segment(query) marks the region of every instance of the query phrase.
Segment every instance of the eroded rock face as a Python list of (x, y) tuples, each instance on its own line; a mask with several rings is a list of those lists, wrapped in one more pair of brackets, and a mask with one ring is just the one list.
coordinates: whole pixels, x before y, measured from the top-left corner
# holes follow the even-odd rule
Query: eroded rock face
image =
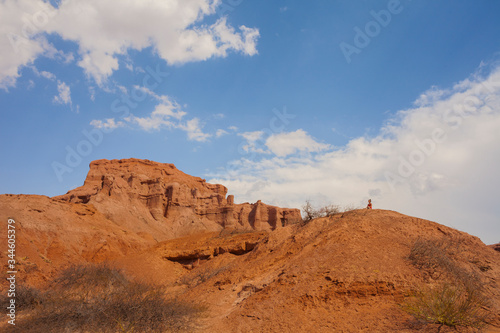
[(143, 231), (145, 227), (154, 229), (158, 240), (186, 235), (198, 231), (216, 231), (225, 228), (249, 230), (273, 230), (301, 220), (299, 209), (289, 209), (266, 205), (260, 201), (253, 203), (235, 204), (233, 195), (227, 196), (227, 188), (219, 184), (211, 184), (200, 178), (188, 175), (180, 171), (172, 164), (157, 163), (148, 160), (128, 159), (126, 160), (99, 160), (92, 162), (84, 185), (54, 199), (76, 203), (91, 204), (116, 223), (136, 232)]

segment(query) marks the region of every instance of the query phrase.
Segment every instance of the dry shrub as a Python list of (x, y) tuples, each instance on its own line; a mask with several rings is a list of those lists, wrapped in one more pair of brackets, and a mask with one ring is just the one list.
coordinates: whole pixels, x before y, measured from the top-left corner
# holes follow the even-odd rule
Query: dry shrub
[(420, 288), (414, 296), (406, 301), (403, 305), (403, 309), (417, 318), (433, 323), (450, 326), (459, 326), (479, 328), (483, 327), (488, 321), (490, 314), (486, 309), (489, 303), (489, 299), (478, 289), (471, 289), (463, 285), (457, 285), (449, 283), (442, 283), (433, 288)]
[(50, 290), (42, 294), (43, 303), (39, 302), (28, 312), (15, 324), (18, 330), (24, 332), (160, 332), (185, 331), (191, 329), (192, 323), (203, 309), (174, 299), (168, 299), (163, 288), (147, 284), (130, 281), (121, 271), (102, 265), (85, 265), (83, 266), (73, 266), (66, 270), (53, 282)]
[(193, 287), (205, 282), (225, 271), (229, 269), (226, 265), (218, 268), (204, 268), (206, 267), (196, 269), (182, 276), (176, 283), (183, 285), (187, 285)]
[(450, 243), (436, 240), (431, 240), (419, 238), (415, 242), (412, 247), (408, 258), (414, 266), (422, 270), (432, 278), (436, 279), (440, 278), (442, 274), (448, 273), (456, 270), (456, 266), (452, 260), (446, 252), (450, 246)]
[(421, 286), (412, 297), (407, 299), (403, 304), (403, 309), (417, 318), (433, 323), (450, 326), (461, 326), (478, 328), (483, 326), (489, 321), (490, 313), (486, 310), (490, 305), (489, 299), (483, 289), (478, 275), (463, 268), (453, 259), (453, 255), (460, 251), (459, 240), (450, 240), (446, 241), (438, 240), (417, 239), (413, 245), (408, 258), (414, 266), (422, 270), (433, 280), (442, 279), (435, 287)]
[(110, 267), (104, 263), (99, 264), (73, 265), (61, 272), (61, 274), (53, 281), (53, 285), (65, 289), (88, 288), (120, 286), (129, 282), (121, 270)]
[(303, 217), (303, 222), (307, 223), (314, 219), (322, 217), (328, 217), (352, 211), (358, 209), (358, 208), (353, 205), (347, 205), (343, 207), (334, 204), (330, 204), (319, 208), (314, 207), (312, 203), (308, 199), (302, 207)]
[(302, 209), (303, 215), (304, 213), (303, 220), (304, 222), (308, 222), (316, 218), (322, 217), (321, 216), (321, 214), (318, 208), (317, 210), (308, 199), (304, 205), (303, 205)]
[(45, 303), (45, 299), (46, 297), (44, 293), (37, 289), (30, 286), (26, 286), (21, 284), (16, 287), (15, 297), (17, 310), (32, 309)]

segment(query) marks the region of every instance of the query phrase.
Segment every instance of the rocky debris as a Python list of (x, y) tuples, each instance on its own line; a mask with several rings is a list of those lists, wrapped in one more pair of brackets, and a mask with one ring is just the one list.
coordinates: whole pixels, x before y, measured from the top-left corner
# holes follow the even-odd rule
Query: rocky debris
[(264, 204), (260, 200), (253, 204), (247, 203), (235, 204), (233, 195), (227, 196), (227, 188), (219, 184), (211, 184), (200, 178), (188, 175), (180, 171), (172, 164), (157, 163), (147, 160), (127, 159), (125, 160), (100, 160), (92, 162), (84, 185), (54, 199), (63, 201), (93, 205), (115, 223), (136, 231), (144, 231), (144, 224), (155, 229), (155, 237), (160, 240), (183, 236), (201, 231), (217, 231), (225, 228), (243, 230), (273, 230), (301, 221), (300, 210), (277, 207)]

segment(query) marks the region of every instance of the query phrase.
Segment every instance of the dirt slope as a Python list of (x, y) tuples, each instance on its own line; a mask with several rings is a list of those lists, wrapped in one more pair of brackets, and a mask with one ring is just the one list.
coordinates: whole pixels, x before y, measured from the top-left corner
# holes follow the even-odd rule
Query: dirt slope
[[(12, 217), (15, 221), (16, 232), (17, 268), (20, 272), (19, 279), (36, 285), (41, 283), (58, 272), (62, 268), (72, 263), (95, 262), (120, 257), (139, 252), (157, 243), (150, 234), (142, 233), (135, 233), (117, 225), (108, 219), (91, 205), (85, 205), (62, 202), (44, 196), (24, 195), (0, 195), (0, 216), (2, 230), (7, 230), (7, 220)], [(5, 246), (0, 253), (0, 259), (3, 265), (7, 264), (7, 247)], [(2, 231), (0, 238), (1, 244), (7, 244), (6, 233)]]
[[(500, 292), (500, 254), (482, 243), (478, 238), (438, 224), (389, 211), (377, 210), (360, 210), (328, 218), (315, 220), (304, 226), (294, 225), (265, 234), (249, 234), (250, 250), (231, 253), (227, 250), (220, 253), (219, 248), (229, 248), (239, 243), (242, 250), (245, 246), (245, 235), (220, 235), (208, 234), (161, 243), (147, 252), (168, 261), (179, 270), (159, 273), (159, 275), (172, 274), (171, 282), (177, 277), (177, 284), (173, 285), (171, 291), (183, 299), (206, 303), (210, 313), (203, 321), (199, 331), (208, 332), (393, 332), (436, 331), (436, 327), (420, 326), (398, 306), (409, 292), (417, 286), (439, 282), (444, 277), (432, 277), (411, 264), (408, 258), (412, 246), (418, 238), (454, 244), (452, 256), (465, 271), (477, 273), (492, 299), (492, 312), (496, 317), (494, 324), (499, 328)], [(186, 265), (196, 261), (197, 257), (202, 259), (192, 271)], [(141, 267), (135, 267), (135, 274), (140, 275)], [(134, 267), (130, 266), (129, 271), (134, 275)], [(490, 326), (489, 331), (495, 331), (495, 326)], [(182, 256), (187, 262), (179, 262)]]

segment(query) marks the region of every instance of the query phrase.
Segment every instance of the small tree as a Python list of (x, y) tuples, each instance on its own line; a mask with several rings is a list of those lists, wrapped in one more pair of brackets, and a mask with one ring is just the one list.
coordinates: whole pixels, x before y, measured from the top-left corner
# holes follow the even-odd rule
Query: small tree
[(310, 201), (311, 200), (307, 200), (305, 204), (303, 205), (302, 210), (304, 214), (303, 220), (306, 222), (308, 222), (316, 218), (321, 217), (321, 214), (319, 210), (313, 207), (313, 206)]

